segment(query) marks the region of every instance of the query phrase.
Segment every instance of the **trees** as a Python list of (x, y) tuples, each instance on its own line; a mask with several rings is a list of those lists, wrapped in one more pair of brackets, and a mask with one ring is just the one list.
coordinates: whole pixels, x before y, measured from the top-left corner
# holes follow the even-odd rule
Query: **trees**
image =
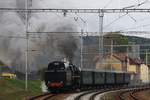
[(112, 32), (107, 34), (104, 36), (104, 48), (108, 51), (112, 50), (111, 49), (111, 46), (113, 46), (113, 52), (118, 53), (122, 53), (127, 52), (127, 46), (120, 46), (123, 45), (128, 45), (128, 38), (125, 36), (121, 34), (116, 32), (117, 33)]

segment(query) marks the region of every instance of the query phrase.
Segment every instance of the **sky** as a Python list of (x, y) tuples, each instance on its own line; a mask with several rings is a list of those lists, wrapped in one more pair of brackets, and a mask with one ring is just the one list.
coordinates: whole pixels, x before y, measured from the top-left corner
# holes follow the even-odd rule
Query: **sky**
[[(43, 2), (43, 8), (57, 8), (55, 7), (60, 8), (122, 8), (124, 7), (133, 5), (144, 2), (144, 1), (148, 1), (146, 0), (125, 0), (127, 1), (123, 0), (40, 0), (40, 2)], [(145, 6), (150, 7), (147, 4), (145, 4), (142, 6), (140, 7), (147, 7)]]
[[(29, 31), (32, 31), (36, 32), (40, 30), (45, 31), (64, 31), (81, 31), (81, 29), (86, 32), (99, 32), (99, 23), (100, 25), (98, 14), (69, 14), (67, 13), (65, 17), (62, 13), (38, 13), (36, 14), (31, 14), (29, 20)], [(29, 0), (33, 2), (32, 3), (31, 8), (65, 8), (63, 9), (72, 8), (77, 8), (75, 9), (81, 8), (102, 9), (111, 8), (115, 9), (119, 8), (119, 9), (130, 6), (140, 4), (144, 2), (146, 2), (144, 4), (135, 8), (150, 8), (150, 2), (147, 0)], [(150, 14), (148, 13), (139, 13), (123, 14), (117, 13), (119, 14), (104, 14), (103, 25), (103, 31), (105, 32), (118, 31), (122, 30), (123, 31), (150, 31)], [(25, 29), (25, 14), (21, 13), (11, 12), (0, 12), (0, 35), (24, 35), (26, 34)], [(24, 61), (25, 55), (26, 46), (26, 42), (25, 39), (14, 39), (10, 38), (8, 39), (0, 39), (0, 44), (2, 45), (4, 46), (2, 50), (0, 50), (1, 58), (9, 63), (13, 62), (12, 58), (13, 59), (20, 58), (20, 60)], [(0, 8), (25, 8), (25, 0), (0, 0)], [(149, 34), (145, 34), (144, 33), (140, 34), (127, 34), (130, 35), (139, 36), (149, 38), (150, 36)], [(32, 49), (37, 48), (37, 43), (35, 46), (35, 42), (31, 41), (30, 42), (30, 46)], [(3, 45), (5, 43), (7, 45)], [(16, 54), (21, 53), (18, 55)]]
[[(81, 8), (102, 9), (106, 8), (120, 9), (131, 6), (135, 5), (135, 7), (136, 8), (146, 8), (146, 9), (150, 8), (150, 1), (148, 0), (29, 0), (27, 1), (32, 1), (32, 8), (67, 8)], [(114, 31), (121, 31), (119, 30), (126, 31), (150, 31), (150, 26), (148, 22), (150, 21), (149, 16), (150, 18), (150, 14), (148, 13), (132, 13), (126, 14), (122, 13), (116, 14), (117, 13), (111, 14), (106, 14), (108, 13), (104, 14), (103, 27), (104, 28), (103, 30), (107, 32)], [(58, 13), (51, 14), (43, 13), (41, 14), (35, 15), (35, 16), (37, 19), (30, 20), (33, 27), (34, 26), (35, 28), (38, 27), (38, 26), (36, 22), (43, 23), (47, 22), (47, 20), (51, 21), (51, 23), (53, 19), (57, 19), (56, 20), (54, 23), (67, 19), (75, 23), (79, 30), (83, 29), (83, 30), (87, 31), (91, 31), (98, 32), (99, 30), (99, 19), (98, 14), (67, 14), (67, 18), (63, 18), (62, 14), (56, 14)], [(20, 8), (25, 8), (25, 0), (0, 0), (0, 7), (9, 7), (16, 8), (16, 6)], [(145, 3), (137, 7), (136, 5), (141, 4), (141, 3)], [(79, 21), (75, 21), (76, 18), (80, 19), (78, 20)], [(82, 19), (87, 23), (82, 23), (84, 22), (81, 19)]]
[[(81, 8), (104, 9), (110, 8), (117, 9), (121, 9), (127, 7), (129, 7), (135, 5), (135, 8), (146, 8), (146, 9), (150, 8), (150, 1), (148, 0), (39, 0), (39, 2), (35, 2), (35, 6), (32, 7), (35, 8), (75, 8)], [(107, 32), (114, 31), (150, 31), (150, 26), (148, 22), (150, 22), (150, 14), (148, 13), (142, 13), (120, 14), (121, 13), (117, 14), (116, 13), (114, 14), (104, 14), (103, 27), (104, 28), (103, 30)], [(96, 14), (82, 14), (74, 15), (76, 14), (69, 15), (68, 13), (68, 18), (73, 21), (74, 19), (72, 18), (81, 18), (87, 23), (83, 23), (83, 21), (79, 20), (76, 22), (74, 23), (77, 23), (77, 27), (78, 27), (80, 31), (82, 29), (86, 31), (94, 31), (98, 32), (99, 30), (99, 24), (98, 15)], [(149, 37), (149, 34), (145, 33), (141, 34), (131, 34), (131, 33), (127, 35), (134, 35), (144, 37)], [(59, 20), (63, 20), (63, 18), (60, 19), (59, 17), (54, 15), (55, 17), (55, 18)], [(138, 7), (137, 5), (142, 3), (144, 3)], [(33, 2), (36, 1), (38, 0), (33, 0)], [(60, 16), (62, 15), (57, 14)], [(52, 16), (54, 16), (53, 15), (49, 15)]]

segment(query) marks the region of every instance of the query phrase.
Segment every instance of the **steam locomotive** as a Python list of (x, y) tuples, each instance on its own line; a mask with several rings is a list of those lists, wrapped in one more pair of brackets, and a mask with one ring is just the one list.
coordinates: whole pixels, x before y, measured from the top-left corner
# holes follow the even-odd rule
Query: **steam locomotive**
[(45, 83), (49, 91), (54, 92), (59, 91), (65, 91), (75, 89), (99, 88), (110, 87), (119, 86), (128, 85), (130, 82), (130, 74), (125, 72), (115, 72), (92, 70), (80, 70), (79, 68), (72, 64), (66, 64), (65, 62), (59, 61), (55, 61), (50, 63), (49, 64), (47, 69), (45, 72)]

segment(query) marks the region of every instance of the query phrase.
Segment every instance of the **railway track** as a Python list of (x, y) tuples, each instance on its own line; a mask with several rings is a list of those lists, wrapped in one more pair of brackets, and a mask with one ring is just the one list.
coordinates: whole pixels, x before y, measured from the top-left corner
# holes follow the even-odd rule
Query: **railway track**
[(82, 100), (82, 98), (86, 95), (87, 95), (97, 92), (97, 90), (93, 90), (85, 92), (84, 92), (77, 96), (77, 98), (76, 96), (74, 100)]
[[(148, 89), (150, 89), (150, 87), (139, 87), (141, 88), (136, 88), (127, 90), (120, 93), (119, 96), (120, 100), (126, 100), (128, 98), (130, 100), (140, 100), (135, 94), (135, 93), (144, 91)], [(127, 98), (127, 96), (128, 96), (128, 97)]]
[(117, 89), (102, 89), (100, 90), (93, 90), (85, 92), (81, 94), (74, 98), (76, 99), (73, 100), (95, 100), (96, 96), (102, 93), (109, 91), (115, 90)]
[(108, 92), (111, 91), (109, 92), (113, 91), (117, 91), (115, 90), (120, 91), (124, 91), (119, 94), (119, 99), (121, 100), (128, 100), (128, 99), (125, 98), (124, 95), (124, 94), (129, 93), (130, 98), (129, 100), (130, 100), (130, 99), (133, 100), (139, 100), (134, 94), (138, 92), (143, 91), (147, 89), (150, 89), (150, 87), (140, 87), (136, 88), (132, 87), (126, 87), (122, 88), (116, 88), (108, 89), (94, 90), (89, 91), (85, 92), (82, 93), (77, 96), (73, 99), (71, 100), (100, 100), (101, 94), (105, 93), (104, 94), (106, 93), (104, 92)]
[[(140, 100), (136, 97), (135, 93), (142, 91), (145, 91), (146, 89), (150, 89), (150, 87), (141, 87), (137, 88), (129, 87), (127, 88), (119, 88), (105, 89), (95, 90), (91, 90), (79, 93), (73, 93), (76, 95), (71, 99), (70, 98), (65, 100), (69, 100), (100, 100), (101, 95), (102, 96), (101, 94), (105, 94), (105, 92), (113, 91), (118, 90), (116, 91), (123, 91), (121, 92), (120, 92), (119, 97), (120, 100)], [(49, 100), (53, 98), (54, 99), (53, 97), (59, 96), (55, 94), (47, 93), (48, 94), (44, 94), (33, 97), (28, 100)], [(128, 94), (130, 97), (130, 99), (126, 99), (125, 94)], [(60, 93), (59, 95), (61, 95)], [(63, 93), (62, 95), (64, 95)], [(129, 88), (131, 89), (128, 89)]]
[(41, 95), (39, 95), (31, 98), (28, 100), (49, 100), (51, 98), (56, 96), (56, 94), (46, 93)]

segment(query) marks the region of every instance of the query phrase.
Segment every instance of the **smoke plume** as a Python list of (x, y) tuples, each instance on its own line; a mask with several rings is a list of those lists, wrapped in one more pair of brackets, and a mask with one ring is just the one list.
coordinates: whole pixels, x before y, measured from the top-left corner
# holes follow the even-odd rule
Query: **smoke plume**
[[(29, 16), (29, 20), (32, 25), (30, 26), (31, 31), (35, 31), (40, 32), (47, 31), (64, 32), (62, 33), (55, 33), (42, 35), (45, 33), (35, 33), (35, 35), (33, 35), (33, 37), (35, 36), (37, 38), (32, 38), (32, 36), (29, 38), (29, 50), (28, 54), (29, 54), (28, 58), (29, 62), (29, 70), (36, 70), (43, 67), (47, 67), (47, 65), (50, 61), (57, 60), (62, 60), (63, 58), (67, 58), (71, 61), (69, 62), (74, 62), (76, 59), (76, 53), (79, 48), (79, 40), (77, 34), (70, 33), (66, 33), (66, 32), (70, 31), (76, 31), (78, 30), (75, 24), (74, 25), (74, 21), (59, 15), (60, 18), (57, 20), (55, 20), (58, 15), (52, 15), (54, 16), (49, 15), (31, 14)], [(10, 66), (16, 66), (12, 68), (23, 72), (25, 71), (25, 63), (26, 43), (26, 39), (24, 38), (20, 38), (14, 37), (16, 38), (6, 37), (2, 37), (4, 36), (26, 36), (25, 23), (25, 13), (21, 12), (20, 13), (16, 12), (0, 12), (0, 35), (3, 35), (0, 38), (0, 44), (1, 48), (0, 53), (0, 60), (1, 60), (5, 63)], [(0, 2), (0, 7), (5, 7), (5, 8), (9, 7), (16, 8), (25, 8), (25, 0), (5, 0), (1, 1)], [(44, 6), (46, 1), (37, 0), (35, 1), (33, 0), (30, 6), (31, 7), (36, 8), (40, 8)], [(61, 6), (61, 4), (60, 3), (57, 7)]]

